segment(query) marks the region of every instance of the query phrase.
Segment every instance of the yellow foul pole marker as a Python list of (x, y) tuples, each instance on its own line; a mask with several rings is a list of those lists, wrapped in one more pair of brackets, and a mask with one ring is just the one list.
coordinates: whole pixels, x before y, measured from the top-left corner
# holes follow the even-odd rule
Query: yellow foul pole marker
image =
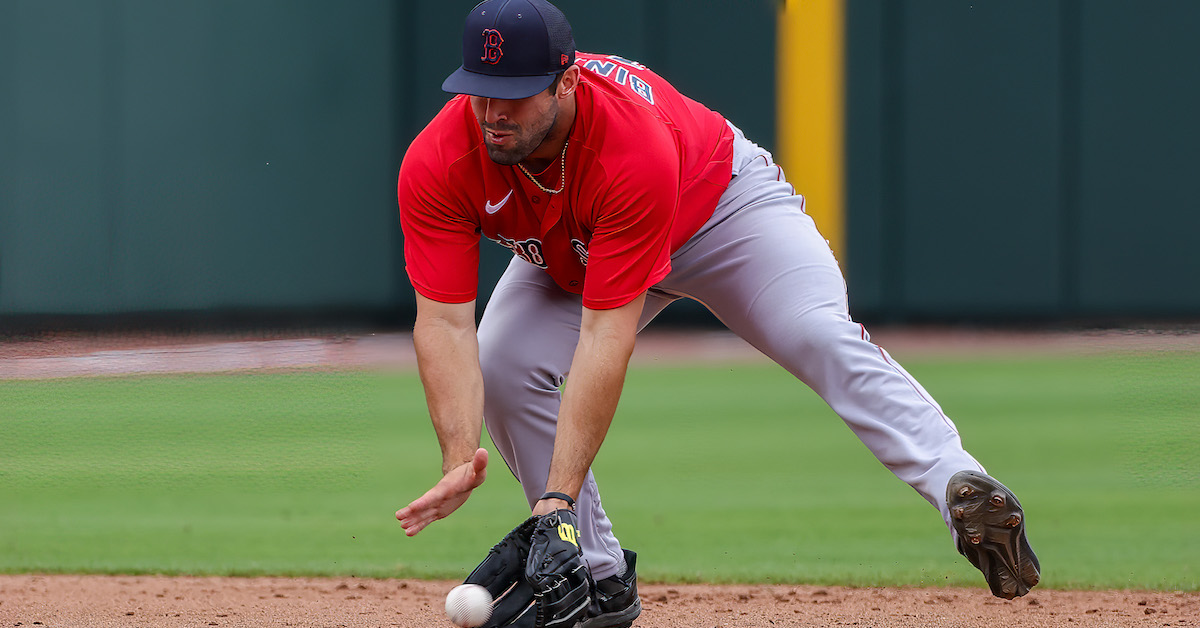
[(835, 254), (845, 259), (844, 180), (844, 82), (843, 78), (844, 22), (844, 0), (787, 0), (780, 3), (777, 25), (777, 152), (788, 179), (806, 199), (806, 210), (814, 219), (821, 233), (828, 239)]

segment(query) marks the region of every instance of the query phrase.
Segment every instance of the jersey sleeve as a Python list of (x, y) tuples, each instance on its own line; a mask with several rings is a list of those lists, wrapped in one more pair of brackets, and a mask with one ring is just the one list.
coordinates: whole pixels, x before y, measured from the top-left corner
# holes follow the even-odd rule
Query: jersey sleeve
[(606, 192), (598, 200), (591, 241), (588, 248), (588, 261), (583, 294), (583, 304), (590, 309), (611, 309), (627, 304), (651, 286), (666, 277), (670, 271), (670, 232), (674, 216), (678, 208), (680, 189), (679, 159), (669, 137), (652, 138), (637, 151), (625, 153), (630, 156), (624, 163), (612, 168), (605, 166), (606, 175), (613, 176)]
[(427, 157), (415, 141), (401, 166), (398, 181), (398, 198), (406, 271), (415, 290), (424, 297), (443, 303), (465, 303), (477, 298), (480, 232), (478, 224), (464, 209), (464, 204), (454, 196), (446, 182), (448, 173)]

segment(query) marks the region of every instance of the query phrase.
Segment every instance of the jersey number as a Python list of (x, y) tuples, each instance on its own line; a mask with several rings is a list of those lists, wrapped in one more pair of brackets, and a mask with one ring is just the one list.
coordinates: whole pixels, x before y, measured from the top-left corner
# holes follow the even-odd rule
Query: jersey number
[(499, 243), (513, 251), (513, 253), (525, 261), (538, 267), (544, 269), (549, 268), (543, 256), (543, 246), (540, 240), (532, 238), (519, 242), (499, 235)]

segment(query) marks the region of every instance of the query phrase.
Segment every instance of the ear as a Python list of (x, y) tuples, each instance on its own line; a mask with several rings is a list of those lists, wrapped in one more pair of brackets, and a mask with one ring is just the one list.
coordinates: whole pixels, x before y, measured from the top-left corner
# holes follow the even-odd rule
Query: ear
[(567, 98), (573, 94), (579, 82), (580, 72), (578, 65), (573, 64), (565, 70), (562, 78), (559, 83), (557, 93), (558, 98)]

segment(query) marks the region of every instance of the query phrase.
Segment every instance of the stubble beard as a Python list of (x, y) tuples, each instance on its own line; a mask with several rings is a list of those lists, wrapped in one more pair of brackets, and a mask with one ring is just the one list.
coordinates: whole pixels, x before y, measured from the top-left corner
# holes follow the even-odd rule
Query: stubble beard
[(544, 127), (532, 130), (527, 136), (518, 140), (510, 149), (504, 149), (494, 146), (488, 141), (486, 131), (489, 127), (495, 131), (513, 132), (515, 137), (520, 137), (520, 126), (515, 124), (508, 126), (480, 124), (484, 137), (485, 146), (492, 161), (500, 165), (511, 166), (516, 165), (531, 155), (545, 140), (556, 124), (558, 113), (557, 109)]

